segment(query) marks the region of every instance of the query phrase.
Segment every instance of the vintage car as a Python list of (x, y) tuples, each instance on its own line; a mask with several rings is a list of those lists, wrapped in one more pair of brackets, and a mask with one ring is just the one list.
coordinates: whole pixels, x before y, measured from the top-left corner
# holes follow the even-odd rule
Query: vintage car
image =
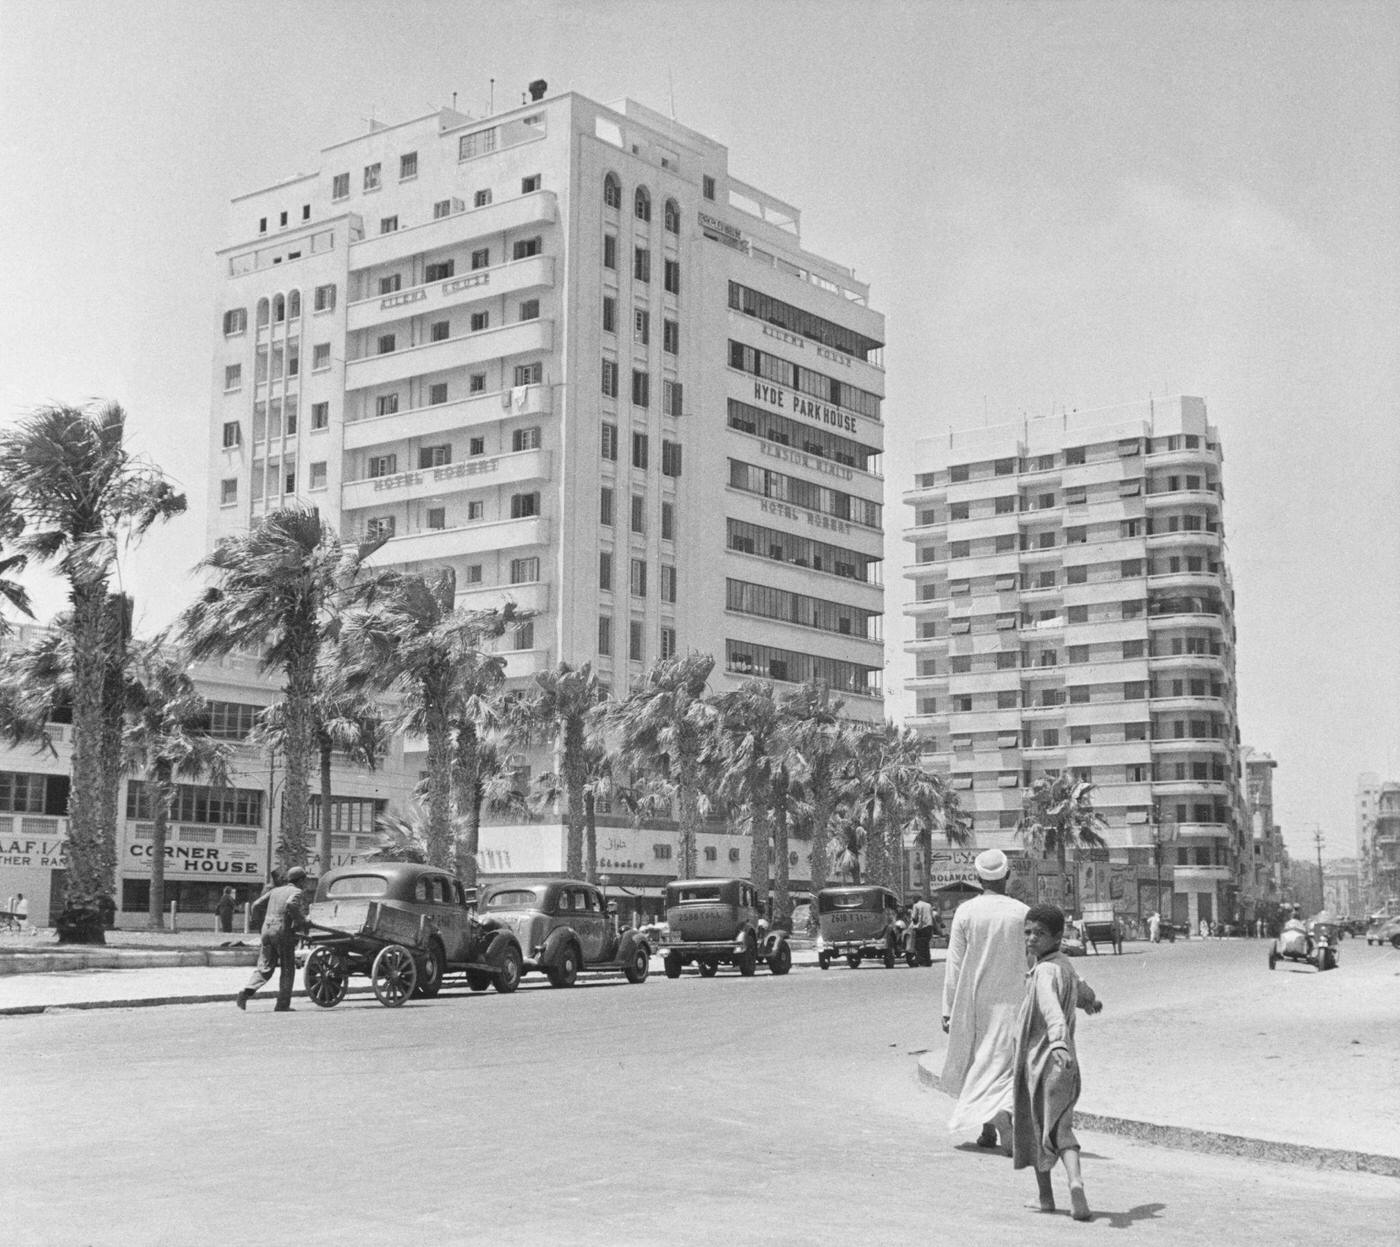
[[(824, 888), (816, 896), (819, 930), (816, 941), (819, 968), (827, 970), (834, 958), (844, 957), (852, 969), (859, 967), (863, 958), (881, 960), (887, 968), (893, 968), (898, 960), (906, 958), (905, 932), (900, 923), (900, 902), (894, 891), (881, 886), (849, 885)], [(908, 956), (914, 956), (911, 944)]]
[(486, 929), (511, 931), (524, 952), (524, 970), (542, 970), (554, 987), (571, 987), (582, 970), (621, 970), (628, 982), (638, 984), (648, 977), (652, 947), (644, 935), (629, 927), (618, 927), (601, 889), (580, 880), (551, 880), (494, 884), (485, 890), (481, 905), (481, 922)]
[(350, 974), (369, 974), (376, 995), (385, 1004), (400, 1004), (409, 995), (437, 996), (446, 976), (462, 975), (471, 989), (478, 992), (494, 985), (498, 993), (514, 992), (522, 977), (523, 958), (520, 944), (510, 931), (490, 929), (478, 922), (460, 882), (446, 870), (412, 863), (357, 863), (331, 870), (318, 880), (306, 940), (311, 949), (305, 965), (304, 980), (309, 997), (320, 1007), (331, 1007), (344, 998)]
[(665, 888), (665, 903), (668, 932), (659, 949), (667, 978), (679, 978), (684, 966), (696, 962), (701, 977), (713, 977), (722, 963), (735, 966), (743, 976), (753, 976), (759, 961), (764, 961), (773, 975), (786, 975), (792, 966), (791, 950), (786, 932), (780, 929), (767, 930), (761, 923), (757, 894), (752, 884), (742, 879), (696, 879), (671, 881)]
[(1368, 945), (1389, 943), (1400, 949), (1400, 916), (1387, 916), (1379, 913), (1373, 917), (1366, 930), (1365, 937)]

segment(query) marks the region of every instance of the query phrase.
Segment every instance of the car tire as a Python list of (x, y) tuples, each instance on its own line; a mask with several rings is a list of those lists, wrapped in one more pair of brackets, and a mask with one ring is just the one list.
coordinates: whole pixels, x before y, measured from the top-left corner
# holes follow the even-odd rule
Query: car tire
[(718, 968), (718, 961), (712, 958), (706, 958), (698, 961), (697, 966), (699, 973), (702, 978), (713, 978), (717, 974)]
[(885, 968), (892, 969), (895, 967), (897, 958), (894, 943), (891, 941), (886, 943), (883, 956), (883, 961)]
[(466, 975), (467, 985), (472, 992), (484, 992), (492, 985), (493, 977), (489, 972), (478, 970), (467, 970)]
[(679, 979), (682, 971), (682, 961), (678, 954), (671, 953), (666, 955), (663, 961), (664, 975), (669, 979)]
[(650, 970), (650, 951), (644, 944), (638, 944), (634, 950), (630, 960), (624, 968), (624, 975), (627, 981), (632, 984), (639, 984), (645, 982)]
[(846, 954), (846, 959), (848, 966), (852, 969), (856, 969), (860, 966), (862, 958), (860, 952), (854, 952)]
[(500, 967), (493, 977), (493, 984), (496, 991), (501, 994), (510, 994), (517, 990), (523, 975), (522, 959), (518, 949), (509, 946), (503, 953)]
[(824, 950), (818, 953), (818, 965), (820, 969), (824, 971), (830, 969), (831, 959), (830, 954)]
[(575, 945), (569, 943), (564, 949), (556, 965), (546, 970), (550, 984), (557, 988), (570, 988), (576, 983), (580, 962), (579, 954)]
[(742, 977), (751, 977), (755, 974), (757, 965), (757, 952), (753, 936), (750, 934), (745, 937), (744, 951), (735, 957), (734, 962)]
[(790, 971), (792, 962), (791, 949), (787, 942), (783, 940), (779, 945), (777, 951), (768, 959), (768, 966), (771, 974), (775, 976), (784, 976)]
[(442, 987), (446, 964), (445, 951), (441, 941), (432, 938), (428, 944), (427, 951), (415, 991), (416, 997), (431, 998), (437, 996)]

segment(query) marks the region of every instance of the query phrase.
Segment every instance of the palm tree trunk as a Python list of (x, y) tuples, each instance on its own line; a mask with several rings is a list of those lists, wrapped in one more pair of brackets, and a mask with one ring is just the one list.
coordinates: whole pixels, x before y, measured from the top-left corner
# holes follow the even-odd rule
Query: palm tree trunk
[(826, 886), (829, 866), (830, 827), (835, 803), (825, 786), (815, 785), (817, 794), (813, 802), (812, 831), (810, 854), (810, 875), (813, 891), (817, 891)]
[(585, 841), (586, 848), (587, 878), (589, 882), (597, 883), (597, 847), (596, 802), (594, 794), (585, 788), (584, 801)]
[(105, 594), (103, 586), (75, 581), (71, 589), (74, 660), (72, 781), (70, 791), (64, 910), (57, 923), (60, 943), (104, 944), (105, 940), (97, 905), (106, 881), (101, 823), (103, 704), (105, 622), (104, 617)]
[(169, 813), (173, 802), (173, 787), (169, 763), (158, 763), (150, 778), (153, 821), (153, 833), (150, 886), (148, 902), (148, 920), (152, 929), (163, 929), (165, 901), (165, 853), (168, 840)]
[(425, 734), (427, 741), (428, 803), (427, 850), (428, 864), (445, 869), (452, 867), (451, 806), (452, 768), (450, 731), (446, 711), (439, 705), (430, 705), (425, 716)]
[(116, 831), (120, 815), (119, 801), (124, 767), (122, 754), (126, 704), (126, 672), (131, 634), (132, 600), (123, 594), (112, 594), (107, 597), (105, 611), (106, 647), (104, 651), (101, 756), (101, 784), (99, 816), (103, 884), (102, 891), (116, 902)]
[(480, 778), (481, 765), (475, 728), (469, 721), (457, 723), (456, 763), (455, 770), (457, 789), (457, 812), (461, 826), (460, 839), (455, 843), (456, 873), (466, 886), (476, 886), (479, 876), (478, 864), (480, 817), (485, 794)]
[(923, 878), (919, 880), (911, 880), (915, 891), (923, 894), (928, 891), (931, 868), (932, 838), (932, 823), (921, 818), (916, 835), (917, 854), (923, 865)]
[(698, 791), (698, 758), (683, 755), (680, 763), (678, 791), (680, 843), (680, 879), (690, 879), (695, 877), (696, 867), (696, 840), (700, 821)]
[(749, 815), (751, 846), (751, 859), (750, 880), (761, 899), (766, 899), (769, 892), (769, 850), (771, 833), (770, 810), (760, 801), (754, 801), (749, 808)]
[[(562, 735), (562, 768), (565, 784), (568, 826), (567, 847), (567, 872), (570, 879), (584, 877), (584, 789), (586, 781), (584, 754), (583, 723), (580, 717), (570, 716), (565, 723)], [(596, 882), (596, 854), (588, 861), (586, 878), (590, 882)]]
[(280, 857), (284, 866), (305, 866), (307, 861), (307, 836), (311, 759), (314, 749), (314, 707), (317, 643), (314, 631), (309, 629), (296, 643), (287, 664), (287, 719), (283, 816), (281, 832)]
[[(1065, 888), (1066, 872), (1066, 848), (1063, 831), (1056, 838), (1056, 853), (1061, 884), (1061, 888)], [(1067, 888), (1062, 899), (1067, 913), (1072, 912), (1070, 892)]]
[(320, 802), (317, 847), (320, 875), (332, 869), (332, 744), (322, 731), (318, 739), (319, 753)]
[(780, 775), (777, 783), (774, 804), (773, 850), (775, 871), (774, 923), (786, 929), (791, 930), (790, 868), (789, 864), (787, 779), (785, 773)]

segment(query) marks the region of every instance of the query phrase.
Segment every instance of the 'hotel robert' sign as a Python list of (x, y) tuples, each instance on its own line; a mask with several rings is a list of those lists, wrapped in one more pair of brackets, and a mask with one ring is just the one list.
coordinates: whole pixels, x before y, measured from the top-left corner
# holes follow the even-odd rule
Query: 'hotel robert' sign
[(857, 417), (840, 409), (764, 381), (755, 381), (754, 386), (754, 398), (777, 410), (790, 411), (796, 415), (852, 433), (859, 431)]
[(425, 479), (441, 481), (479, 474), (495, 473), (499, 467), (499, 458), (473, 459), (417, 471), (400, 473), (391, 476), (374, 479), (374, 492), (393, 490), (422, 483)]

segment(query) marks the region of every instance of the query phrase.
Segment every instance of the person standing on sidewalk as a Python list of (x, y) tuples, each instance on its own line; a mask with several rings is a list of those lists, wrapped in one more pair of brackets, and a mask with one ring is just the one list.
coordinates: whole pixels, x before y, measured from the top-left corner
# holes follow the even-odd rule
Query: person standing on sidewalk
[(280, 973), (275, 1011), (291, 1011), (291, 998), (295, 977), (295, 949), (298, 938), (307, 923), (307, 908), (302, 886), (307, 873), (301, 866), (295, 866), (286, 872), (285, 883), (272, 889), (267, 895), (258, 962), (247, 986), (239, 993), (235, 1003), (240, 1010), (246, 1010), (247, 1002), (271, 977), (275, 969)]
[(215, 909), (220, 932), (225, 933), (231, 933), (233, 928), (233, 917), (236, 906), (234, 888), (226, 886), (216, 904)]
[(953, 1133), (981, 1125), (978, 1146), (997, 1147), (999, 1130), (1003, 1153), (1010, 1155), (1014, 1051), (1017, 1015), (1025, 993), (1026, 962), (1024, 924), (1028, 906), (1006, 894), (1010, 864), (1004, 852), (991, 848), (976, 856), (974, 867), (983, 887), (983, 895), (964, 902), (955, 912), (950, 930), (943, 997), (942, 1026), (950, 1038), (941, 1079), (942, 1090), (958, 1099), (948, 1125)]
[(926, 891), (912, 907), (911, 922), (913, 927), (916, 959), (918, 966), (930, 966), (932, 962), (930, 951), (932, 938), (936, 931), (936, 918)]

